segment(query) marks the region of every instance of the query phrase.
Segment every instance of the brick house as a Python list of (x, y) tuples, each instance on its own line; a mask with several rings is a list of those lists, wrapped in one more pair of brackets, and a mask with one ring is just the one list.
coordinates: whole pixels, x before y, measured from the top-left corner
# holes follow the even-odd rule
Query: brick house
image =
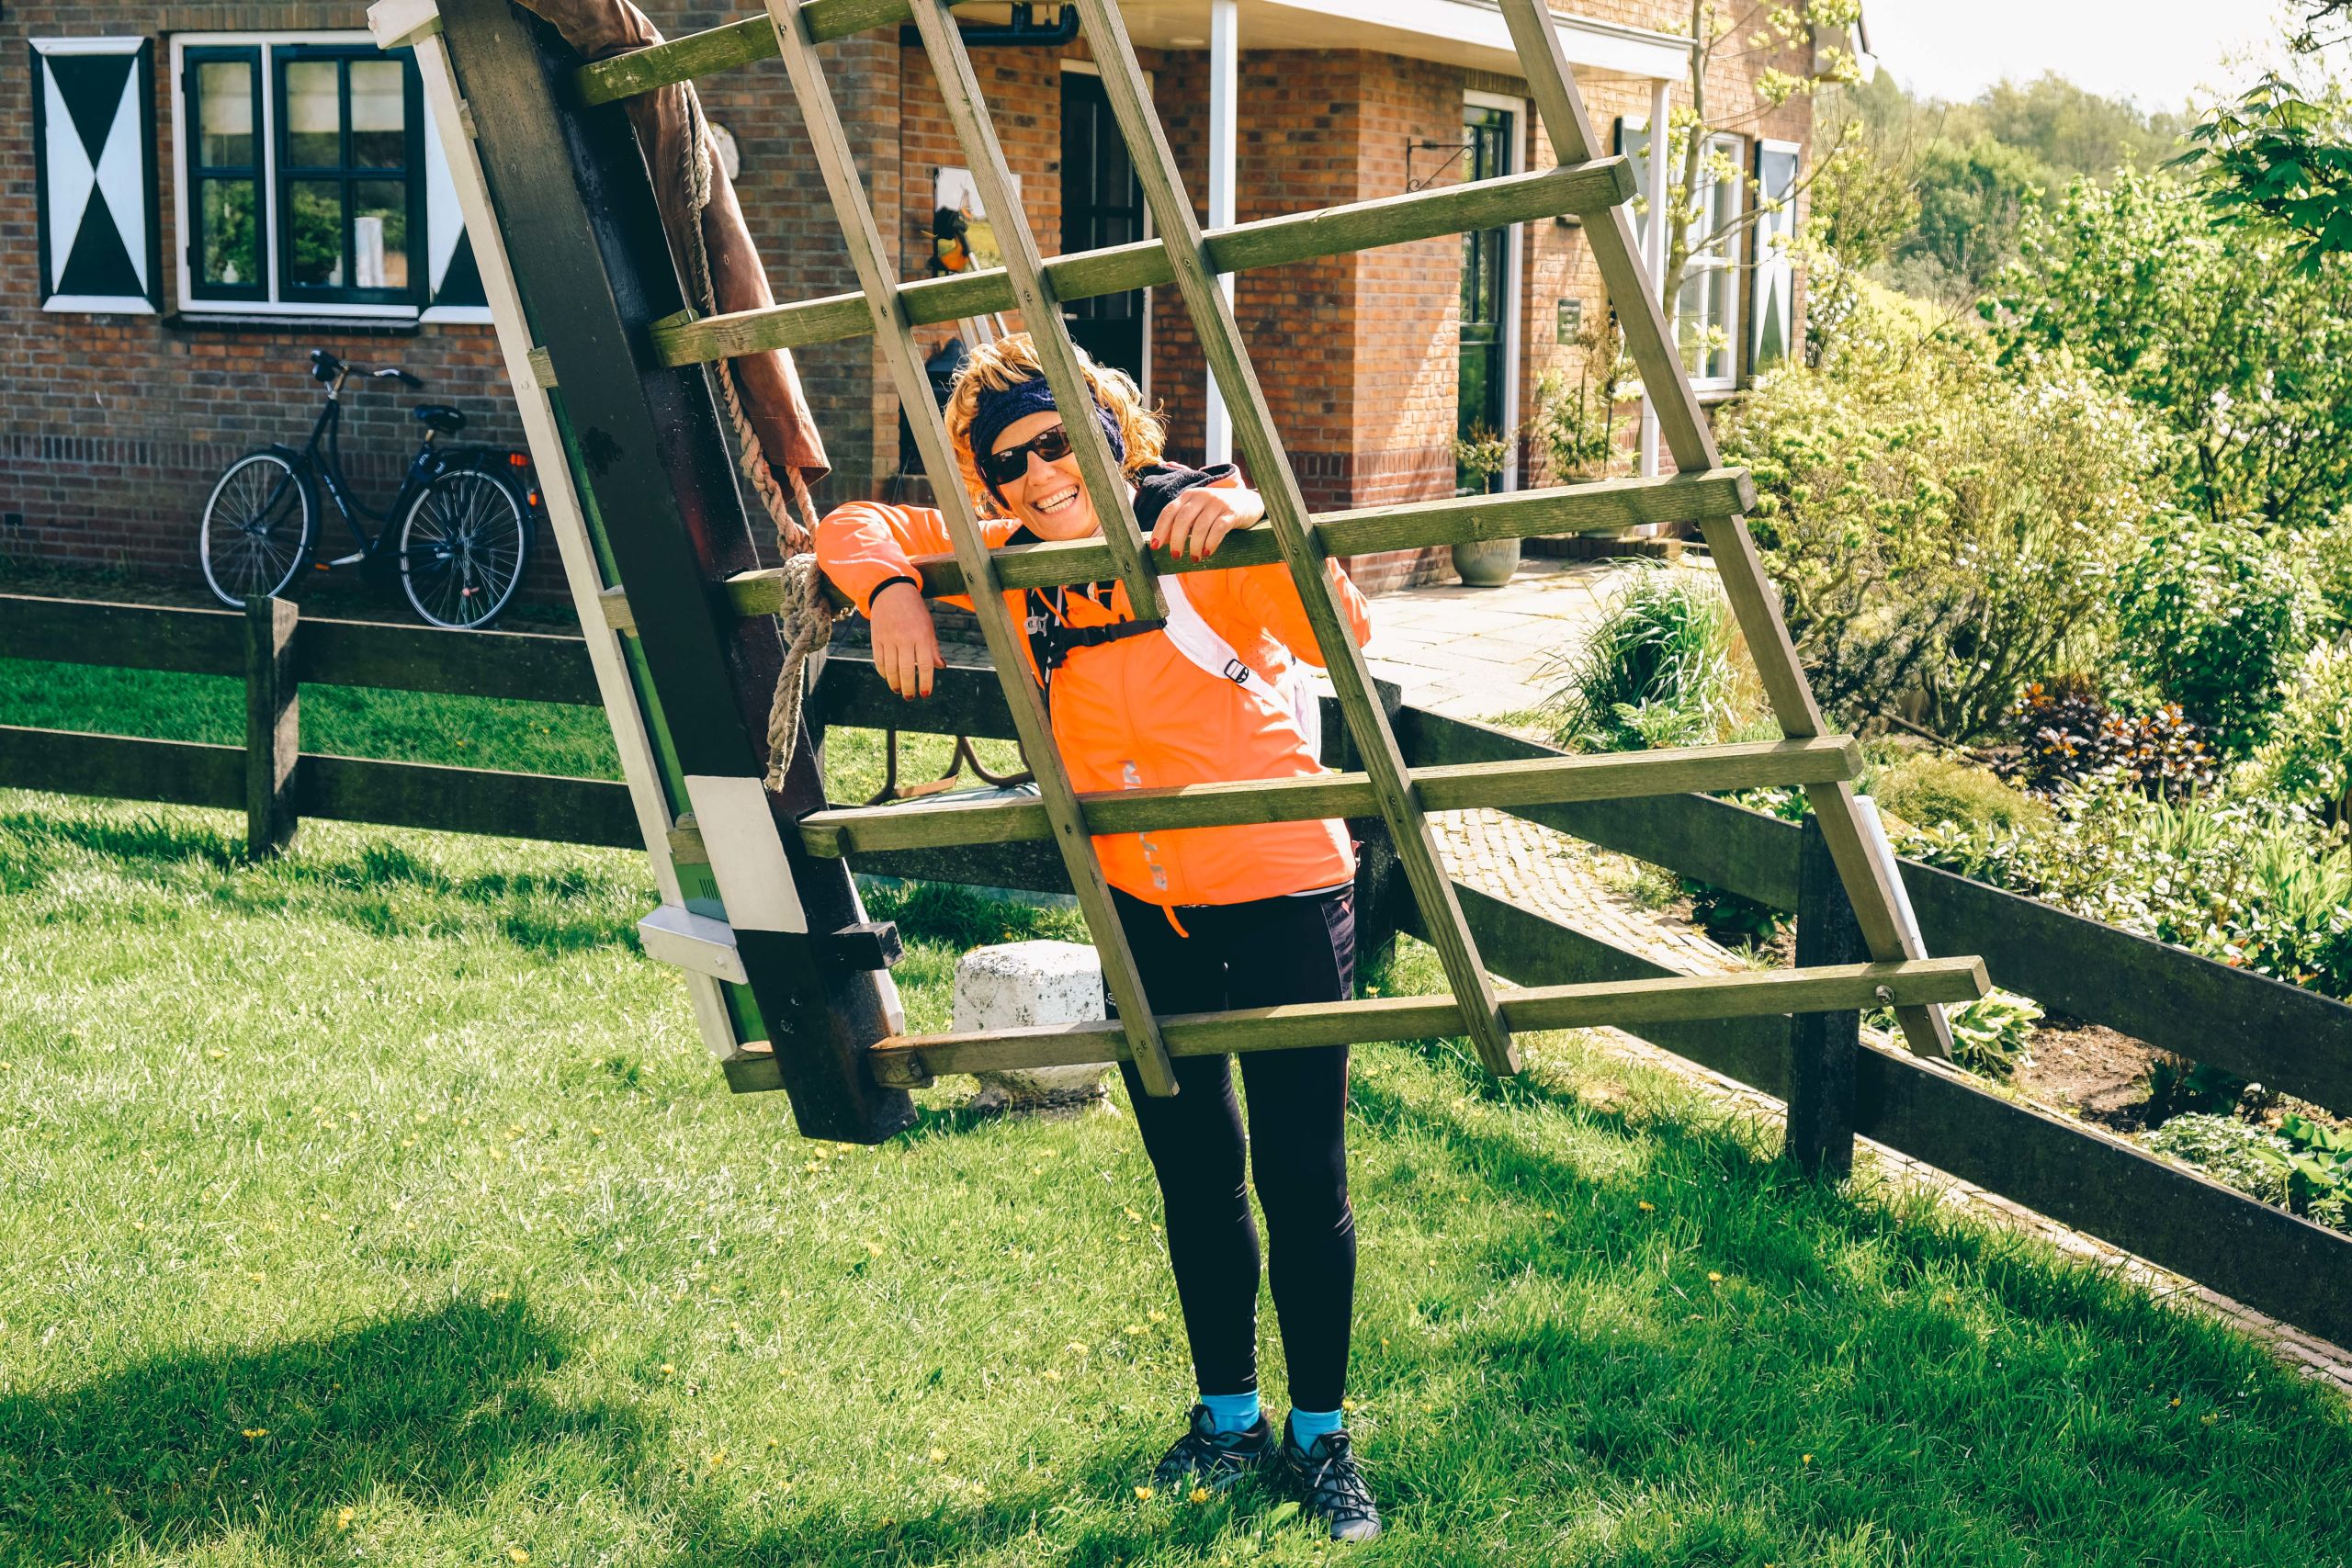
[[(306, 351), (406, 367), (491, 441), (521, 443), (468, 243), (412, 62), (373, 51), (361, 0), (23, 0), (0, 17), (16, 64), (0, 73), (0, 557), (111, 567), (195, 582), (194, 522), (213, 478), (235, 453), (272, 441), (298, 441), (319, 406)], [(1212, 201), (1212, 149), (1227, 145), (1238, 221), (1548, 164), (1499, 13), (1476, 0), (1129, 0), (1125, 10), (1194, 199)], [(1525, 428), (1541, 373), (1574, 364), (1578, 324), (1600, 320), (1600, 285), (1579, 227), (1548, 221), (1241, 276), (1237, 311), (1310, 502), (1318, 511), (1453, 493), (1456, 434)], [(1041, 246), (1050, 254), (1138, 238), (1143, 211), (1081, 39), (1046, 6), (976, 8), (976, 62)], [(766, 62), (701, 84), (781, 299), (854, 290), (779, 63)], [(881, 31), (831, 45), (841, 107), (876, 187), (899, 192), (902, 272), (919, 277), (932, 262), (934, 213), (962, 161), (919, 46)], [(1567, 0), (1558, 26), (1598, 127), (1635, 152), (1655, 106), (1688, 96), (1680, 0)], [(1691, 367), (1704, 393), (1728, 395), (1792, 342), (1802, 303), (1791, 271), (1753, 237), (1696, 268), (1679, 301)], [(867, 341), (803, 351), (800, 365), (835, 467), (822, 500), (917, 489), (901, 474), (897, 407)], [(1180, 309), (1144, 294), (1086, 303), (1074, 325), (1082, 344), (1136, 374), (1170, 416), (1177, 456), (1215, 449), (1201, 363)], [(1768, 68), (1804, 72), (1811, 61), (1754, 52), (1719, 68), (1708, 91), (1746, 130), (1722, 151), (1777, 189), (1800, 167), (1812, 130), (1809, 100), (1765, 108), (1754, 84)], [(387, 497), (415, 439), (403, 397), (366, 389), (348, 396), (346, 465), (364, 497)], [(1357, 562), (1369, 587), (1445, 575), (1442, 551)], [(671, 37), (730, 20), (735, 11), (642, 0)], [(1500, 484), (1541, 481), (1541, 461), (1522, 440)]]

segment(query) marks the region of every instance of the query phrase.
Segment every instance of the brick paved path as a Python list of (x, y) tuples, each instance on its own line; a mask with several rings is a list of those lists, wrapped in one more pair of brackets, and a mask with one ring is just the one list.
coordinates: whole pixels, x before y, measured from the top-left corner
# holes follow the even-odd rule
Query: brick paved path
[[(1611, 563), (1535, 560), (1501, 589), (1422, 588), (1381, 596), (1371, 602), (1375, 633), (1368, 653), (1375, 674), (1404, 685), (1407, 702), (1455, 716), (1488, 721), (1526, 713), (1553, 686), (1545, 669), (1580, 640), (1611, 601)], [(1625, 863), (1562, 834), (1495, 810), (1441, 815), (1434, 822), (1441, 852), (1453, 876), (1613, 945), (1687, 974), (1739, 968), (1739, 960), (1693, 929), (1630, 897), (1609, 874)], [(2064, 1253), (2132, 1279), (2166, 1302), (2196, 1302), (2265, 1342), (2287, 1364), (2352, 1394), (2352, 1351), (2311, 1336), (1987, 1190), (1865, 1138), (1856, 1164), (1856, 1189), (1923, 1187), (1983, 1217), (2034, 1233)], [(1611, 1049), (1680, 1074), (1725, 1104), (1775, 1124), (1785, 1117), (1783, 1102), (1619, 1031), (1593, 1031)]]

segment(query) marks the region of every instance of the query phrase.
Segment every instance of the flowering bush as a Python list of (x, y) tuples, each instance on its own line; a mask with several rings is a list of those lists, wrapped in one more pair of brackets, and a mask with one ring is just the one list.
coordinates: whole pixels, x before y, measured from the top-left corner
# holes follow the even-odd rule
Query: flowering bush
[(2213, 731), (2223, 750), (2242, 756), (2265, 737), (2280, 699), (2282, 679), (2310, 645), (2316, 604), (2309, 576), (2309, 551), (2286, 531), (2236, 520), (2212, 522), (2175, 513), (2151, 531), (2145, 549), (2122, 572), (2117, 604), (2123, 652), (2132, 671)]
[(1750, 521), (1781, 592), (1789, 626), (1823, 703), (1853, 719), (1912, 700), (1927, 726), (1957, 740), (1992, 731), (2024, 682), (2061, 669), (2100, 667), (2113, 648), (2112, 603), (2121, 567), (2138, 554), (2143, 520), (2159, 508), (2164, 456), (2145, 419), (2096, 374), (2052, 359), (2021, 375), (1995, 366), (1983, 344), (1964, 333), (1911, 333), (1880, 322), (1850, 338), (1822, 370), (1782, 370), (1722, 421), (1726, 458), (1751, 468), (1759, 497)]
[(2270, 741), (2256, 754), (2252, 783), (2267, 795), (2309, 809), (2324, 821), (2339, 827), (2352, 822), (2352, 636), (2314, 647), (2289, 682), (2285, 703), (2274, 724)]
[(2047, 688), (2038, 682), (2028, 685), (2012, 710), (2023, 747), (2008, 773), (2027, 787), (2042, 793), (2110, 775), (2151, 795), (2176, 801), (2218, 783), (2219, 761), (2177, 704), (2137, 716), (2120, 714), (2080, 687)]

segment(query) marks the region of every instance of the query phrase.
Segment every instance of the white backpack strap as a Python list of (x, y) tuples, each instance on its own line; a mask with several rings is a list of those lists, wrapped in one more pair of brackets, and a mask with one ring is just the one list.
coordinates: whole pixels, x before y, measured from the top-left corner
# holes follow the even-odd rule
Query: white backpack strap
[(1191, 604), (1179, 577), (1170, 574), (1158, 580), (1167, 601), (1166, 634), (1181, 654), (1204, 671), (1240, 685), (1263, 699), (1297, 731), (1311, 758), (1320, 760), (1321, 725), (1319, 701), (1310, 682), (1302, 676), (1295, 661), (1287, 666), (1280, 682), (1270, 682), (1247, 663)]

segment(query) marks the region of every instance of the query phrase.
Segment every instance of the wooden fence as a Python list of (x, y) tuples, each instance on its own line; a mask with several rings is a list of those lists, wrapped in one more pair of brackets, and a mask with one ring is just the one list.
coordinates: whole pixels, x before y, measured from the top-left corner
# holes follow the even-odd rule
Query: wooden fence
[[(287, 720), (303, 682), (595, 705), (584, 648), (576, 638), (519, 633), (458, 633), (296, 617), (282, 604), (251, 614), (0, 597), (0, 657), (243, 676), (249, 688), (247, 748), (0, 727), (0, 786), (247, 809), (257, 848), (280, 841), (290, 814), (626, 847), (639, 842), (624, 785), (612, 783), (299, 754)], [(1855, 1038), (1852, 1014), (1644, 1025), (1657, 1043), (1791, 1103), (1791, 1147), (1832, 1165), (1855, 1134), (1869, 1137), (2339, 1342), (2352, 1342), (2352, 1238), (2244, 1196), (2083, 1123), (2011, 1101), (1966, 1074)], [(1931, 953), (1982, 954), (1994, 983), (2074, 1016), (2335, 1110), (2352, 1106), (2352, 1007), (1907, 860), (1902, 869)], [(1517, 815), (1786, 910), (1799, 910), (1800, 963), (1842, 963), (1849, 940), (1821, 845), (1805, 829), (1703, 795), (1681, 795), (1512, 808)], [(907, 704), (887, 691), (868, 661), (829, 658), (808, 703), (809, 724), (1012, 738), (1010, 715), (990, 672), (949, 667), (929, 703)], [(1666, 969), (1502, 899), (1459, 886), (1463, 908), (1490, 968), (1520, 985), (1563, 985), (1663, 976)], [(1049, 843), (1028, 842), (859, 853), (860, 871), (1042, 891), (1068, 891), (1060, 858)], [(1406, 706), (1395, 721), (1407, 762), (1417, 767), (1547, 756), (1551, 749), (1484, 727)], [(1362, 914), (1367, 929), (1415, 927), (1414, 901), (1399, 895)]]

